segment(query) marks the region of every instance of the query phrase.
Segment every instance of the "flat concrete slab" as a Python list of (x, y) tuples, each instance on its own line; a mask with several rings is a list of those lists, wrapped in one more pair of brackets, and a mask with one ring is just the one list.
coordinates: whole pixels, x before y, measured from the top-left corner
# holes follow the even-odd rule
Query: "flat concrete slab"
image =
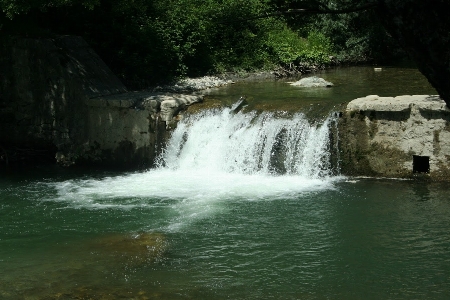
[(430, 95), (405, 95), (394, 97), (381, 97), (377, 95), (371, 95), (364, 97), (355, 99), (348, 103), (346, 110), (349, 111), (363, 111), (398, 112), (410, 110), (412, 106), (417, 106), (418, 109), (422, 109), (440, 111), (450, 111), (443, 100), (438, 97), (440, 96)]

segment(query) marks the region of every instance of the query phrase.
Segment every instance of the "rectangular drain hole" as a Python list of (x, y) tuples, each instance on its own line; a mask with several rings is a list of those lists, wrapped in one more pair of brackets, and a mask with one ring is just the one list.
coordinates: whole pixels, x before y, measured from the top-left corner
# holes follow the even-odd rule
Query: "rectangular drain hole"
[(421, 156), (413, 155), (413, 173), (429, 173), (430, 171), (430, 169), (429, 156)]

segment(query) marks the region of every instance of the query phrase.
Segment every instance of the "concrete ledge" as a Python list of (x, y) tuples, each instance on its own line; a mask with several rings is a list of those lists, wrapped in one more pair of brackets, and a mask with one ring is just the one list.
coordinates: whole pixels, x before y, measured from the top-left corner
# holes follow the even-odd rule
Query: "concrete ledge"
[[(339, 122), (339, 150), (342, 161), (343, 173), (349, 175), (359, 175), (393, 177), (410, 177), (418, 173), (425, 173), (428, 177), (438, 180), (450, 180), (450, 110), (442, 99), (437, 96), (423, 95), (408, 95), (393, 97), (380, 97), (376, 95), (370, 95), (349, 102)], [(426, 162), (425, 166), (418, 167), (418, 161)]]
[(148, 167), (152, 165), (154, 159), (161, 150), (169, 133), (167, 129), (177, 122), (177, 115), (189, 105), (203, 100), (203, 96), (168, 93), (142, 92), (130, 92), (88, 99), (84, 101), (88, 108), (86, 116), (87, 120), (86, 127), (88, 138), (86, 142), (78, 146), (76, 150), (69, 153), (58, 153), (58, 161), (63, 164), (70, 164), (76, 162), (101, 164), (111, 166), (136, 167)]
[(102, 97), (93, 98), (85, 100), (85, 104), (88, 106), (99, 107), (109, 107), (132, 108), (156, 108), (160, 106), (155, 103), (162, 103), (165, 101), (175, 101), (177, 105), (190, 105), (203, 100), (203, 96), (168, 93), (160, 93), (140, 91), (141, 92), (130, 92), (113, 95)]
[(382, 111), (397, 112), (410, 110), (413, 105), (420, 109), (433, 110), (450, 111), (446, 106), (444, 101), (437, 96), (423, 95), (406, 95), (394, 97), (381, 97), (377, 95), (371, 95), (356, 99), (348, 103), (346, 110), (349, 111), (355, 111), (359, 110), (364, 111)]

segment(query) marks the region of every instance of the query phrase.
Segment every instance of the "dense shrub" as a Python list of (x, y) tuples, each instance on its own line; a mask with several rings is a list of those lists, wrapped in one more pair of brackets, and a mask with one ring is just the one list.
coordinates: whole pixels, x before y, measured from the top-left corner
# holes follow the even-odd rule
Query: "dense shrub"
[[(276, 10), (293, 8), (318, 1), (258, 0), (57, 0), (52, 1), (38, 0), (30, 1), (0, 0), (0, 7), (3, 12), (3, 23), (17, 23), (12, 28), (18, 28), (18, 24), (31, 24), (24, 32), (37, 26), (58, 34), (73, 34), (83, 36), (123, 81), (131, 88), (142, 88), (182, 76), (194, 76), (229, 71), (248, 71), (273, 68), (277, 66), (307, 64), (318, 66), (328, 64), (331, 55), (339, 54), (342, 59), (367, 59), (379, 50), (373, 40), (385, 38), (384, 33), (377, 24), (373, 25), (370, 14), (356, 13), (340, 16), (335, 15), (258, 17)], [(336, 1), (321, 0), (324, 4), (333, 5)], [(351, 0), (338, 0), (342, 4), (350, 4)]]
[[(386, 62), (397, 59), (401, 56), (405, 56), (395, 41), (387, 34), (374, 10), (363, 10), (363, 11), (341, 14), (319, 14), (314, 16), (308, 23), (307, 27), (311, 30), (317, 30), (329, 38), (332, 44), (338, 60), (345, 62), (365, 62), (369, 61)], [(329, 9), (338, 9), (353, 8), (365, 3), (364, 1), (346, 0), (321, 0)], [(305, 28), (305, 23), (296, 25)]]

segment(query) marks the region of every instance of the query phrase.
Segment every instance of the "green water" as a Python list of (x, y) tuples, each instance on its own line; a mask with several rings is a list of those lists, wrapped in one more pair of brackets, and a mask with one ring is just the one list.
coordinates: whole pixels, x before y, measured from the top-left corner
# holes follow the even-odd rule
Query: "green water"
[[(235, 148), (221, 157), (217, 156), (226, 138), (233, 138), (241, 150), (250, 147), (253, 129), (269, 133), (277, 123), (266, 120), (249, 122), (254, 128), (244, 129), (239, 123), (249, 115), (228, 115), (219, 111), (219, 125), (205, 117), (198, 121), (211, 126), (213, 131), (190, 133), (182, 152), (173, 157), (178, 166), (133, 173), (112, 173), (63, 169), (56, 167), (41, 167), (14, 173), (5, 171), (0, 173), (0, 299), (450, 299), (450, 212), (449, 183), (308, 175), (296, 174), (282, 175), (244, 169), (233, 170)], [(337, 85), (330, 90), (313, 92), (294, 90), (283, 81), (235, 85), (214, 92), (213, 96), (229, 102), (242, 93), (246, 93), (255, 109), (267, 107), (273, 98), (273, 109), (282, 109), (287, 102), (304, 103), (306, 107), (316, 101), (329, 108), (349, 98), (373, 94), (382, 95), (432, 93), (424, 80), (412, 69), (389, 69), (381, 75), (368, 67), (329, 71), (321, 76)], [(220, 122), (228, 124), (235, 134), (219, 130)], [(310, 155), (324, 150), (321, 145), (311, 145)], [(306, 126), (300, 119), (286, 124)], [(320, 137), (320, 131), (312, 127), (312, 136)], [(319, 93), (331, 93), (332, 97), (322, 97)], [(392, 72), (389, 80), (382, 79), (388, 72)], [(208, 145), (217, 135), (221, 138)], [(306, 164), (307, 168), (314, 168), (314, 164)]]
[[(364, 179), (338, 180), (329, 187), (296, 193), (284, 199), (254, 198), (250, 196), (226, 197), (218, 199), (208, 196), (200, 206), (207, 208), (201, 216), (192, 216), (192, 220), (174, 228), (172, 222), (179, 223), (179, 216), (189, 211), (190, 204), (199, 212), (201, 207), (189, 197), (171, 199), (151, 196), (119, 196), (106, 201), (93, 197), (100, 205), (57, 196), (57, 189), (72, 176), (58, 177), (43, 171), (40, 179), (1, 179), (0, 266), (0, 299), (123, 299), (260, 299), (447, 299), (450, 295), (450, 203), (447, 184), (435, 184), (406, 181)], [(168, 243), (164, 253), (156, 258), (135, 262), (133, 258), (114, 255), (114, 249), (92, 247), (92, 241), (115, 234), (132, 235), (141, 232), (161, 232)], [(72, 181), (93, 180), (91, 176), (76, 176)]]
[(374, 71), (374, 67), (348, 67), (346, 68), (338, 68), (312, 74), (308, 74), (303, 76), (319, 76), (335, 85), (330, 88), (305, 88), (292, 86), (288, 83), (296, 81), (301, 78), (292, 78), (273, 81), (253, 82), (242, 82), (211, 91), (211, 98), (218, 99), (228, 104), (232, 103), (242, 96), (246, 96), (249, 103), (249, 109), (295, 111), (301, 110), (305, 111), (312, 110), (325, 114), (335, 107), (357, 98), (369, 95), (390, 96), (424, 94), (436, 94), (436, 92), (424, 77), (417, 69), (409, 68), (382, 67), (382, 71)]

